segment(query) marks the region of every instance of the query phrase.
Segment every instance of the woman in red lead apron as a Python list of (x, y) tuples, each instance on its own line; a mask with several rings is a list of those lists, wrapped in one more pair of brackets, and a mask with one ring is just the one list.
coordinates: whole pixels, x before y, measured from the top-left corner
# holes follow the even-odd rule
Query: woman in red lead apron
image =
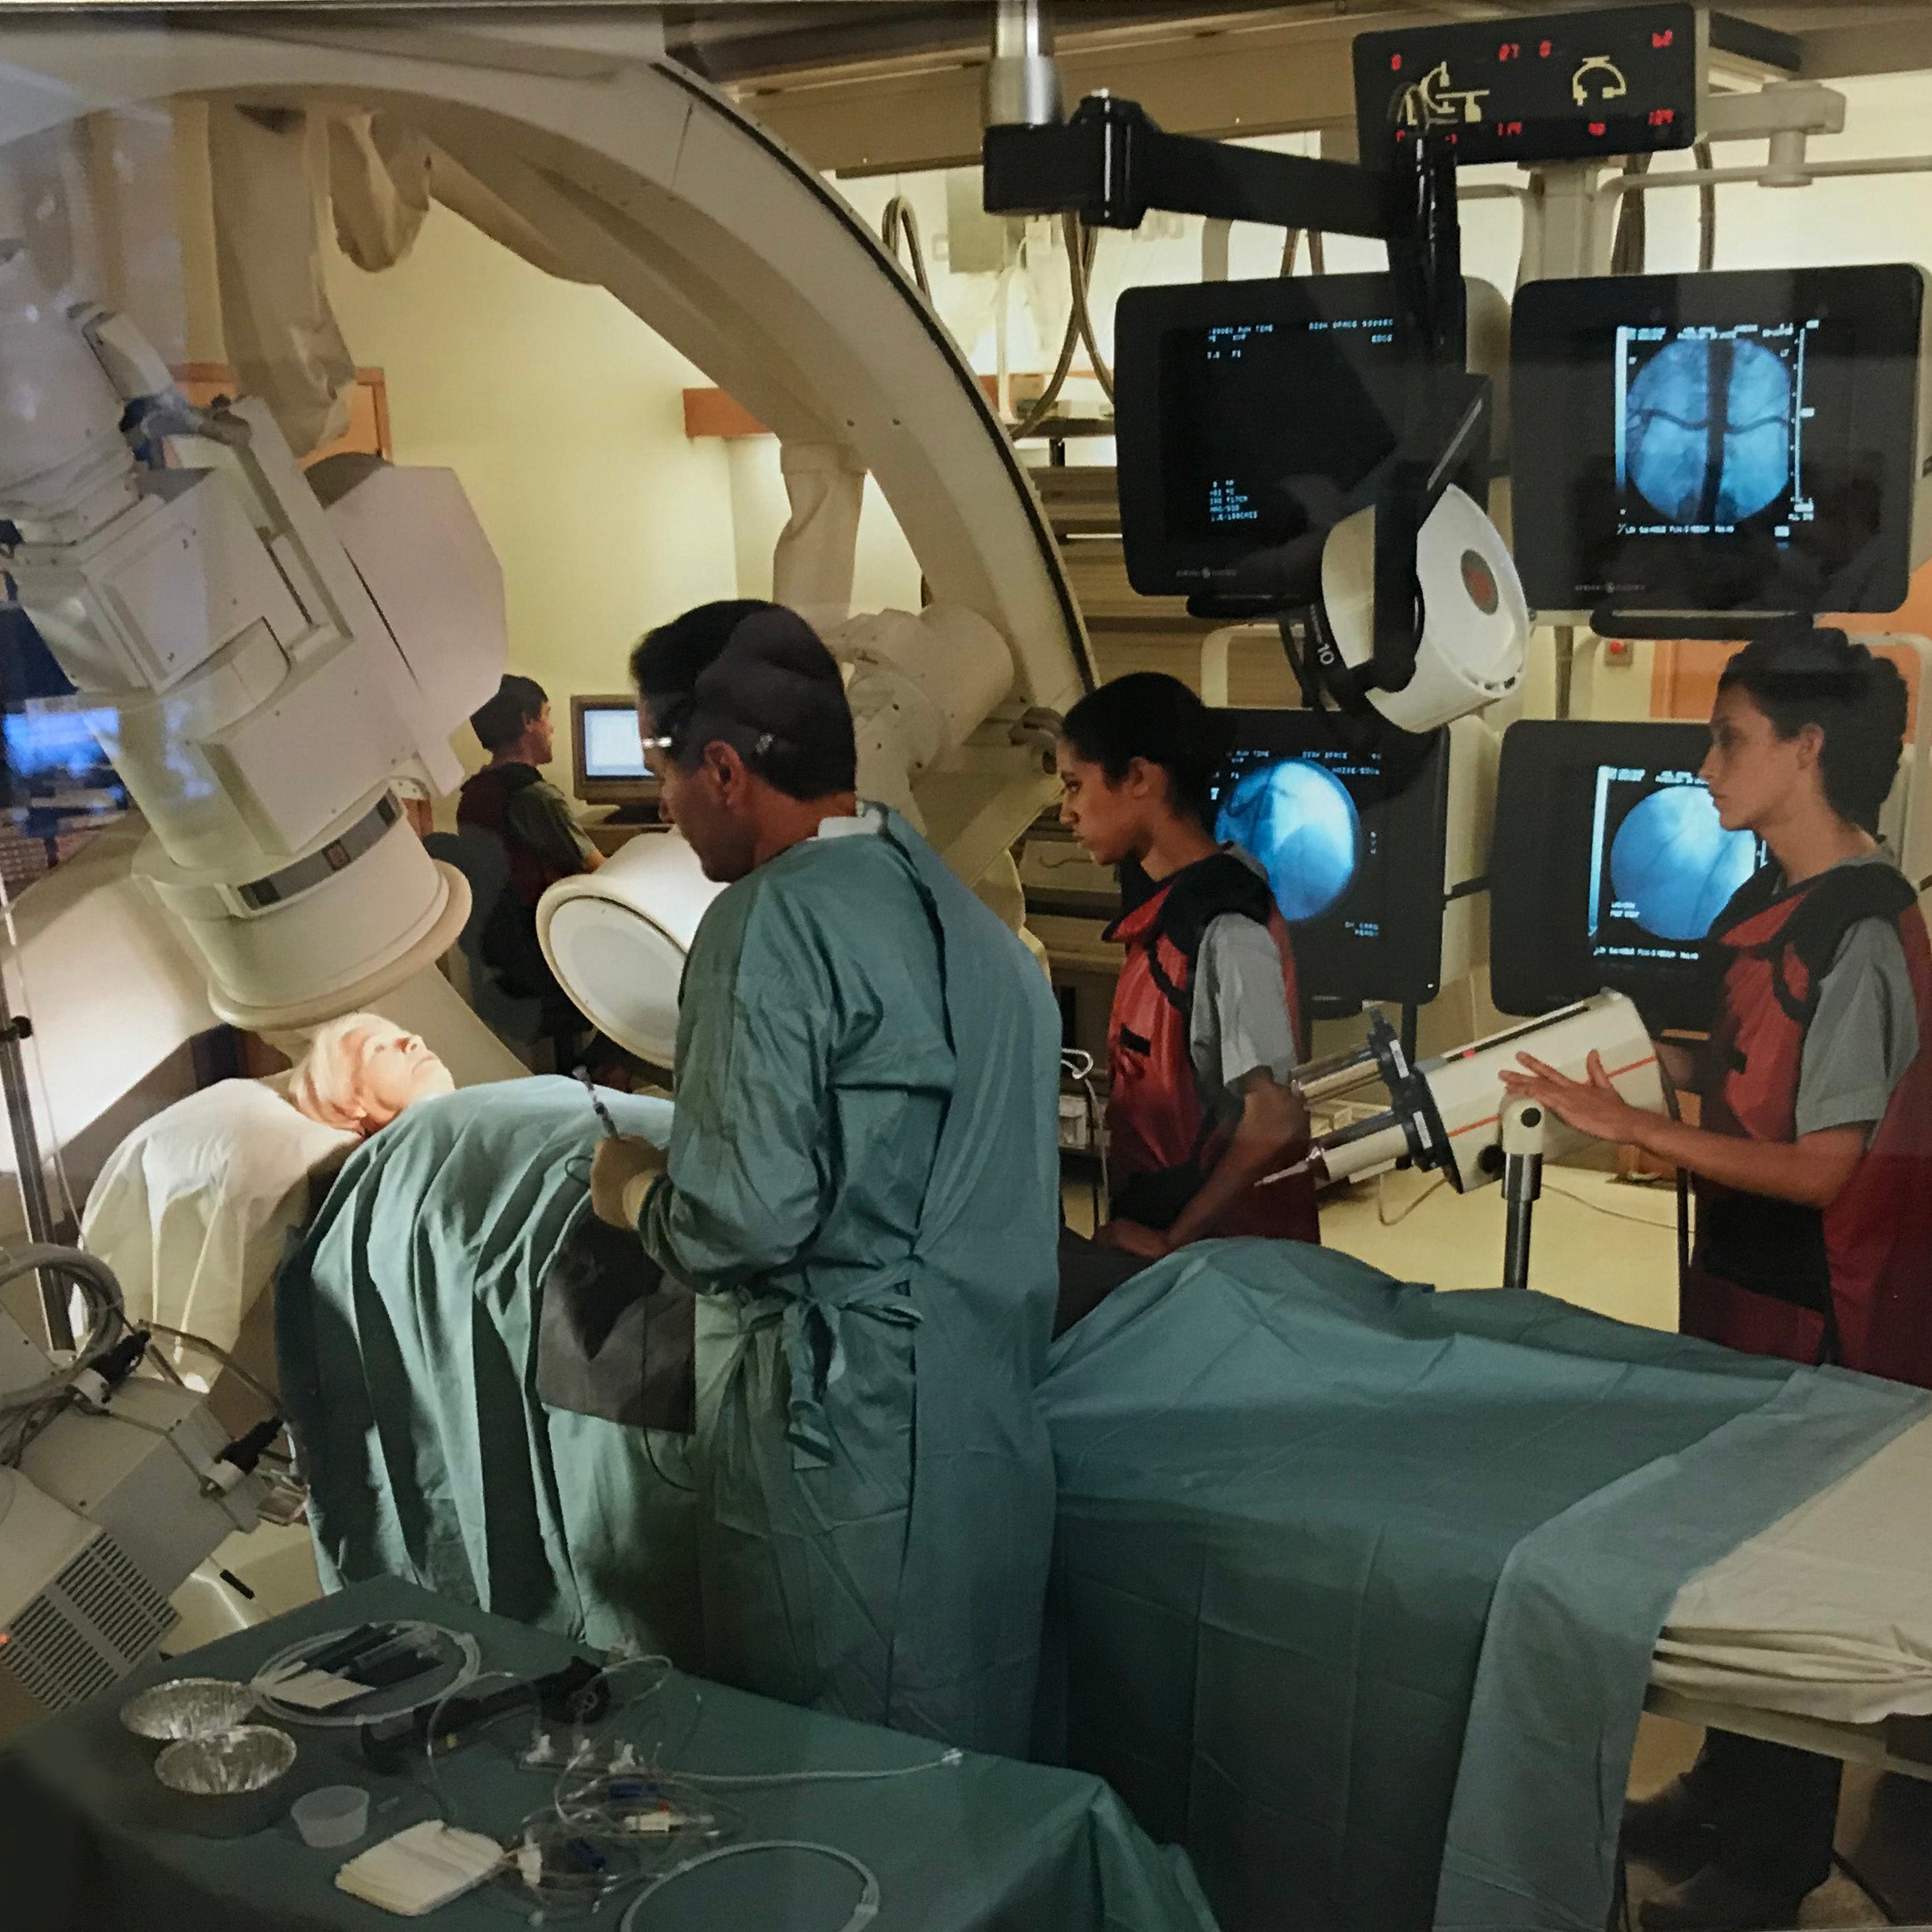
[[(1913, 893), (1873, 834), (1900, 761), (1907, 696), (1897, 670), (1836, 631), (1793, 630), (1755, 642), (1733, 658), (1721, 681), (1703, 773), (1726, 827), (1761, 836), (1772, 858), (1718, 917), (1705, 944), (1714, 1013), (1699, 1063), (1682, 1055), (1671, 1072), (1702, 1101), (1698, 1126), (1638, 1113), (1621, 1101), (1593, 1060), (1589, 1082), (1570, 1082), (1533, 1059), (1505, 1082), (1592, 1135), (1637, 1145), (1689, 1171), (1696, 1184), (1698, 1236), (1683, 1290), (1682, 1329), (1745, 1350), (1806, 1363), (1829, 1362), (1932, 1388), (1932, 949)], [(1647, 1932), (1791, 1925), (1802, 1898), (1828, 1875), (1840, 1777), (1837, 1761), (1714, 1731), (1693, 1770), (1626, 1815), (1626, 1848), (1690, 1875), (1643, 1911)]]
[(1184, 684), (1160, 673), (1134, 673), (1101, 687), (1068, 714), (1058, 752), (1064, 823), (1094, 860), (1121, 870), (1127, 912), (1109, 931), (1126, 949), (1110, 1020), (1109, 1126), (1112, 1217), (1098, 1239), (1130, 1255), (1153, 1259), (1207, 1236), (1252, 1235), (1319, 1240), (1312, 1184), (1302, 1176), (1268, 1187), (1257, 1183), (1299, 1157), (1307, 1140), (1306, 1113), (1287, 1078), (1300, 1055), (1292, 948), (1264, 874), (1247, 854), (1215, 842), (1210, 788), (1226, 746), (1218, 720)]

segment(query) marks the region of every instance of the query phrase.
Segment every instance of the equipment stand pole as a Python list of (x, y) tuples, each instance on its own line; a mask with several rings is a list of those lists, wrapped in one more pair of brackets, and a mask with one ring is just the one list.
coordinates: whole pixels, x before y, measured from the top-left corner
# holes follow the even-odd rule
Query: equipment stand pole
[(1503, 1184), (1507, 1212), (1504, 1282), (1506, 1288), (1522, 1289), (1528, 1287), (1533, 1204), (1540, 1195), (1545, 1141), (1545, 1117), (1541, 1106), (1514, 1099), (1506, 1107), (1502, 1121), (1502, 1143), (1505, 1157)]
[[(13, 1015), (6, 995), (3, 975), (0, 975), (0, 1098), (3, 1100), (29, 1239), (37, 1244), (51, 1244), (56, 1239), (20, 1043), (32, 1033), (31, 1021)], [(37, 1275), (42, 1314), (50, 1346), (57, 1351), (72, 1351), (75, 1340), (60, 1277), (41, 1270)]]

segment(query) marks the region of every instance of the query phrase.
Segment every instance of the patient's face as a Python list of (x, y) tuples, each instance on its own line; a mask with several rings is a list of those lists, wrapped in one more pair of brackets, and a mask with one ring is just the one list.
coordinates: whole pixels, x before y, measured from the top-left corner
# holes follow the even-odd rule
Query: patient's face
[(421, 1038), (394, 1027), (370, 1030), (355, 1037), (354, 1043), (359, 1054), (359, 1067), (353, 1088), (368, 1133), (386, 1125), (417, 1100), (454, 1090), (454, 1081), (447, 1067)]

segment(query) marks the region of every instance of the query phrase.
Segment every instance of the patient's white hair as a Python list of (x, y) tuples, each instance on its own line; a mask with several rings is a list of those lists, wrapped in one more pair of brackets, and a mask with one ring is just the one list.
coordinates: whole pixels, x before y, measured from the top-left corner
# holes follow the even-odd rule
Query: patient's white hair
[(321, 1125), (350, 1132), (362, 1132), (367, 1123), (359, 1093), (367, 1038), (399, 1031), (391, 1021), (375, 1013), (357, 1012), (331, 1020), (316, 1030), (305, 1054), (289, 1077), (288, 1098), (300, 1112)]

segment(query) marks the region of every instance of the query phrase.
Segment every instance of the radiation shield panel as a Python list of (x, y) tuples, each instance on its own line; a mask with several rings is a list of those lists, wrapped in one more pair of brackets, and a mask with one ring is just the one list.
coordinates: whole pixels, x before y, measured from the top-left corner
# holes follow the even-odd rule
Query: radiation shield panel
[(1540, 434), (1518, 440), (1511, 460), (1515, 552), (1530, 601), (1546, 615), (1564, 611), (1735, 613), (1745, 618), (1797, 611), (1895, 609), (1932, 535), (1922, 475), (1926, 273), (1912, 265), (1534, 282), (1519, 292), (1512, 321), (1512, 372), (1519, 409)]
[(1503, 739), (1490, 867), (1492, 999), (1502, 1012), (1539, 1015), (1608, 987), (1632, 998), (1653, 1027), (1701, 1027), (1707, 1019), (1699, 961), (1702, 940), (1733, 896), (1765, 860), (1762, 844), (1748, 832), (1726, 831), (1698, 772), (1710, 743), (1706, 728), (1689, 723), (1533, 721), (1513, 724)]
[(1317, 1014), (1351, 1011), (1368, 1000), (1420, 1005), (1435, 997), (1441, 980), (1449, 766), (1447, 733), (1439, 732), (1420, 765), (1397, 766), (1383, 749), (1362, 750), (1343, 744), (1325, 715), (1307, 711), (1228, 711), (1232, 748), (1214, 787), (1217, 839), (1245, 849), (1266, 871), (1276, 904), (1291, 929), (1298, 987)]

